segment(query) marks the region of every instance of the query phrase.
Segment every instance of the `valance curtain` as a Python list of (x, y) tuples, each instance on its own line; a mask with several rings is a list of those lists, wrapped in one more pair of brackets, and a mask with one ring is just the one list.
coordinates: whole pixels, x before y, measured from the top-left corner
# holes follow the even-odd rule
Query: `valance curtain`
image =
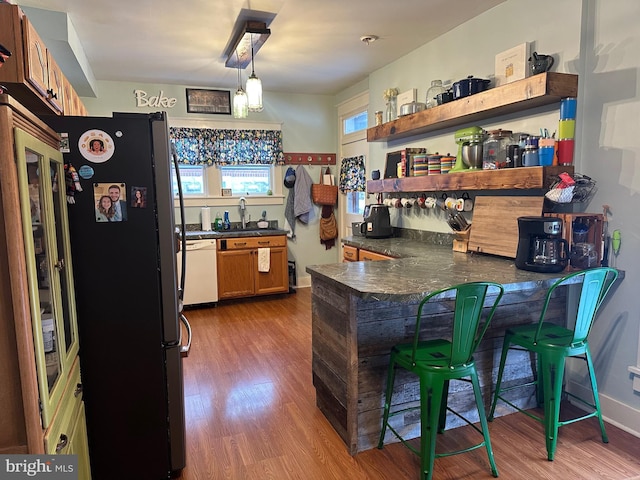
[(197, 165), (262, 164), (284, 164), (284, 158), (282, 148), (282, 132), (278, 130), (243, 130), (177, 127), (170, 127), (169, 131), (170, 139), (175, 146), (179, 163), (191, 165)]
[(341, 164), (339, 186), (340, 191), (344, 193), (349, 192), (365, 192), (366, 182), (365, 157), (361, 155), (356, 157), (343, 158)]

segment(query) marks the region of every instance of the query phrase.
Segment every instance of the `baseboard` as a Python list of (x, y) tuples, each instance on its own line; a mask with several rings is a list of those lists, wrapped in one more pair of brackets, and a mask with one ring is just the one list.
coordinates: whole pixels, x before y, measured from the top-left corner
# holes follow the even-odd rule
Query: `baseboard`
[(296, 288), (301, 288), (310, 287), (311, 285), (311, 277), (310, 275), (307, 275), (303, 276), (299, 276), (297, 279), (297, 283)]
[[(608, 396), (600, 393), (599, 397), (601, 406), (602, 414), (605, 421), (639, 438), (640, 438), (640, 411)], [(575, 383), (571, 382), (569, 389), (574, 394), (587, 399), (592, 398), (591, 389)], [(579, 402), (575, 402), (576, 407), (585, 407)]]

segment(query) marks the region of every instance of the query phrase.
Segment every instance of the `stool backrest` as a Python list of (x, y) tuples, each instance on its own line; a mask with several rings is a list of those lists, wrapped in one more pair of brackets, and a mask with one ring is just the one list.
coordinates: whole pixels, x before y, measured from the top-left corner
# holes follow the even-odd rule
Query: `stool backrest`
[(578, 344), (584, 342), (587, 338), (598, 310), (619, 274), (618, 270), (608, 267), (598, 267), (569, 274), (554, 283), (548, 290), (536, 334), (536, 341), (539, 336), (542, 325), (546, 316), (546, 312), (554, 292), (558, 287), (576, 284), (581, 286), (575, 321), (572, 344)]
[[(498, 305), (504, 293), (504, 289), (502, 285), (492, 282), (470, 282), (435, 291), (428, 295), (420, 302), (417, 315), (412, 358), (415, 362), (416, 352), (418, 348), (423, 311), (426, 304), (433, 300), (454, 297), (454, 307), (451, 340), (451, 353), (449, 366), (458, 366), (469, 361), (487, 329)], [(490, 287), (496, 296), (493, 300), (487, 303), (486, 308), (491, 308), (481, 329), (480, 328), (483, 308), (485, 308), (485, 301)]]

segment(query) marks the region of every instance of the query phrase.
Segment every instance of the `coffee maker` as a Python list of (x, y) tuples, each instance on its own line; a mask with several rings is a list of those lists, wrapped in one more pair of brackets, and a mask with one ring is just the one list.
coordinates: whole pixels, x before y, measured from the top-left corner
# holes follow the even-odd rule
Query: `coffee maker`
[(391, 237), (393, 233), (390, 221), (389, 207), (383, 204), (372, 204), (365, 206), (364, 214), (364, 221), (360, 226), (361, 230), (361, 234), (369, 238), (384, 238)]
[(562, 238), (562, 220), (554, 217), (518, 217), (519, 238), (515, 262), (517, 268), (530, 271), (546, 273), (559, 273), (567, 267), (569, 249), (567, 241)]

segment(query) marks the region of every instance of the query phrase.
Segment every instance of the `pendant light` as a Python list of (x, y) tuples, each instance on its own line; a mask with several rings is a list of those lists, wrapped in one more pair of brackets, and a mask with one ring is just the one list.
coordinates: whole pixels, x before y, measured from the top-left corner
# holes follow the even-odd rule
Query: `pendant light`
[(234, 118), (248, 118), (248, 98), (245, 92), (242, 87), (241, 78), (241, 70), (238, 65), (238, 86), (234, 96), (233, 103), (233, 114)]
[(255, 75), (254, 68), (254, 58), (253, 39), (253, 35), (251, 35), (251, 56), (252, 72), (246, 83), (246, 92), (248, 99), (248, 110), (252, 112), (260, 112), (263, 110), (262, 93), (262, 87), (261, 80)]

